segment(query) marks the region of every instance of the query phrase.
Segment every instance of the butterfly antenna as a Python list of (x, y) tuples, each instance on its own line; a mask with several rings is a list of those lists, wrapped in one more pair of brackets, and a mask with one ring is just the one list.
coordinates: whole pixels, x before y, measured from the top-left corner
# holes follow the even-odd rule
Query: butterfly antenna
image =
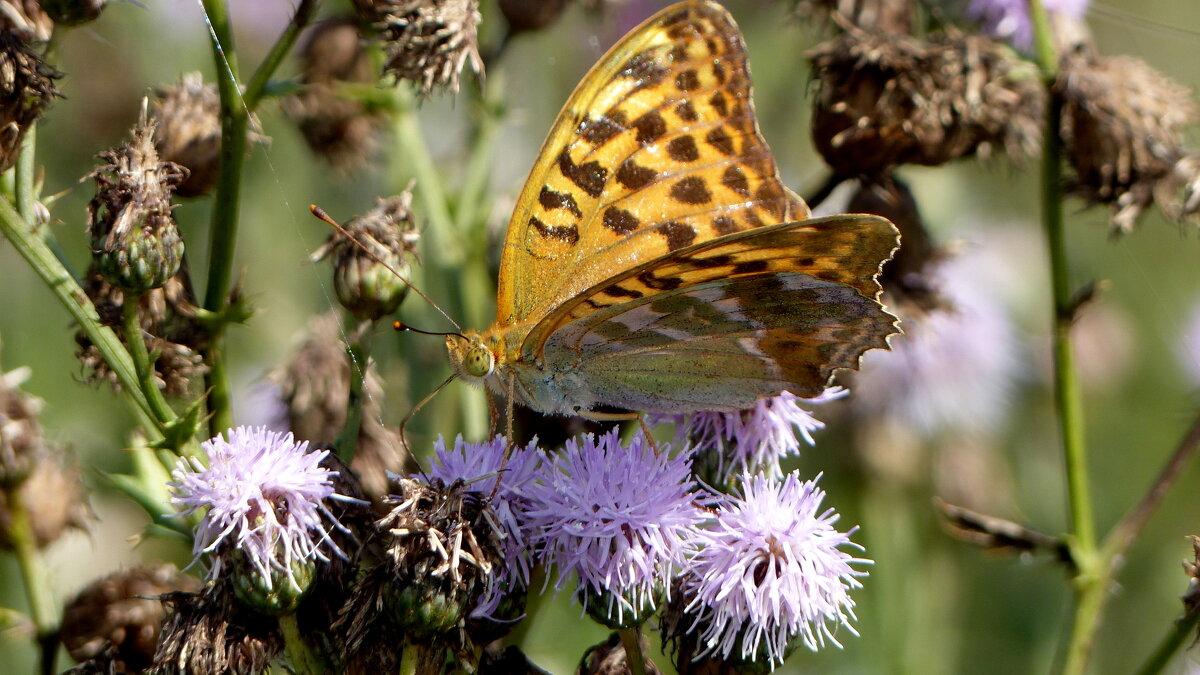
[(376, 262), (381, 265), (402, 281), (440, 314), (457, 329), (461, 331), (461, 326), (456, 322), (439, 306), (427, 295), (414, 285), (404, 276), (379, 257), (367, 246), (333, 219), (320, 207), (314, 204), (310, 204), (310, 210), (314, 216), (331, 226), (339, 232)]
[(395, 320), (392, 325), (393, 329), (398, 332), (413, 332), (433, 336), (456, 336), (466, 340), (467, 338), (461, 332), (453, 331), (438, 332), (419, 329), (403, 322), (399, 320)]
[(457, 373), (452, 374), (422, 399), (404, 417), (399, 424), (398, 431), (402, 445), (407, 450), (411, 450), (411, 446), (408, 444), (406, 436), (406, 427), (409, 422), (421, 408), (422, 408), (445, 387), (451, 382), (457, 378)]

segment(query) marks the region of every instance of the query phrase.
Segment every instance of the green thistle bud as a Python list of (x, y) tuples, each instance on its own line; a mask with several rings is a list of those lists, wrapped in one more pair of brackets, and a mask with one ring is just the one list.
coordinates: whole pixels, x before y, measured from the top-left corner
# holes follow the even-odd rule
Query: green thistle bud
[[(612, 630), (631, 628), (641, 625), (653, 616), (661, 603), (662, 593), (658, 592), (653, 602), (639, 602), (632, 592), (622, 597), (616, 597), (610, 590), (599, 593), (588, 593), (585, 608), (587, 615), (598, 623)], [(618, 604), (623, 605), (622, 612), (617, 611)]]
[(269, 570), (269, 578), (263, 576), (262, 572), (249, 564), (242, 553), (236, 549), (231, 553), (234, 560), (231, 577), (235, 597), (246, 606), (260, 613), (275, 616), (287, 615), (295, 612), (300, 603), (312, 588), (315, 575), (315, 562), (310, 559), (294, 559), (289, 573), (273, 568)]
[(376, 320), (395, 311), (407, 293), (408, 285), (401, 277), (407, 276), (410, 261), (419, 235), (410, 215), (411, 193), (407, 190), (399, 196), (378, 200), (377, 206), (367, 214), (351, 218), (343, 227), (353, 240), (339, 231), (334, 232), (324, 246), (312, 255), (315, 261), (331, 256), (334, 268), (334, 286), (340, 303), (359, 320)]
[(89, 231), (94, 262), (101, 273), (111, 284), (125, 290), (141, 293), (161, 286), (178, 272), (185, 246), (172, 217), (171, 192), (187, 177), (187, 170), (173, 163), (160, 161), (154, 143), (154, 126), (146, 124), (144, 114), (141, 123), (132, 130), (132, 140), (127, 145), (101, 153), (100, 158), (106, 162), (93, 172), (97, 187), (96, 195), (89, 204)]
[(411, 638), (433, 637), (445, 633), (456, 626), (466, 612), (472, 594), (452, 583), (448, 584), (438, 583), (434, 579), (427, 578), (417, 582), (404, 584), (395, 583), (388, 586), (384, 593), (385, 606), (395, 624)]

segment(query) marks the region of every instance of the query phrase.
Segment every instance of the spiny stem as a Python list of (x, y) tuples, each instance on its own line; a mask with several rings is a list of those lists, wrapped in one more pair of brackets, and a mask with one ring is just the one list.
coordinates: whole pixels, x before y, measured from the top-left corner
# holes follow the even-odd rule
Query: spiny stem
[(153, 363), (146, 348), (145, 340), (139, 319), (140, 294), (125, 291), (122, 306), (123, 328), (127, 345), (137, 373), (139, 384), (151, 407), (152, 412), (159, 423), (164, 424), (173, 420), (175, 416), (162, 394), (155, 379)]

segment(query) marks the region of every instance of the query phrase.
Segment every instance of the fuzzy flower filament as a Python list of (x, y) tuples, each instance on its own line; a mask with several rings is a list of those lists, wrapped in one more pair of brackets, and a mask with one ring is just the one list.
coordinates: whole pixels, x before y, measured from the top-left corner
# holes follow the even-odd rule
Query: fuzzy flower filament
[[(294, 586), (299, 586), (293, 565), (314, 560), (329, 561), (323, 547), (342, 557), (347, 557), (329, 537), (328, 526), (341, 527), (323, 502), (327, 499), (351, 500), (334, 492), (332, 481), (337, 472), (319, 466), (327, 451), (308, 452), (308, 442), (297, 442), (291, 434), (243, 426), (228, 431), (228, 439), (218, 436), (201, 444), (208, 457), (208, 467), (195, 458), (182, 458), (169, 483), (172, 502), (182, 508), (182, 515), (205, 512), (196, 530), (193, 551), (198, 560), (203, 553), (212, 554), (227, 545), (240, 552), (270, 589), (274, 574), (281, 574)], [(210, 580), (221, 575), (225, 555), (211, 555)]]
[(562, 453), (545, 463), (540, 480), (532, 490), (531, 528), (546, 565), (556, 568), (555, 590), (561, 590), (573, 576), (578, 578), (580, 598), (587, 606), (592, 599), (606, 600), (608, 618), (622, 625), (630, 613), (635, 621), (656, 609), (658, 592), (685, 562), (694, 530), (705, 516), (697, 504), (696, 485), (689, 473), (689, 454), (670, 457), (665, 448), (653, 449), (639, 433), (626, 447), (615, 430), (600, 436), (587, 435), (567, 442)]
[(742, 476), (740, 495), (723, 497), (712, 525), (698, 533), (699, 552), (692, 556), (681, 585), (689, 604), (685, 611), (694, 618), (689, 632), (698, 633), (702, 655), (751, 661), (770, 661), (772, 667), (782, 663), (791, 642), (798, 636), (809, 649), (816, 650), (828, 641), (840, 646), (830, 629), (842, 626), (857, 636), (851, 622), (855, 617), (849, 591), (862, 586), (858, 578), (867, 574), (851, 566), (871, 564), (844, 551), (843, 547), (862, 549), (848, 538), (855, 531), (840, 532), (833, 527), (839, 517), (832, 508), (820, 511), (825, 492), (816, 487), (816, 481), (802, 481), (793, 472), (780, 481), (761, 476)]

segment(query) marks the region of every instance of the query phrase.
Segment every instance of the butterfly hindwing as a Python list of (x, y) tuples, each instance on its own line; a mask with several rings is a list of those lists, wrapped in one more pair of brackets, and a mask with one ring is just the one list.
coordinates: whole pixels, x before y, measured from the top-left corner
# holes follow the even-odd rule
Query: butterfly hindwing
[(630, 33), (602, 58), (572, 95), (554, 125), (518, 201), (503, 249), (498, 294), (498, 324), (533, 322), (610, 275), (615, 266), (631, 267), (693, 244), (757, 226), (802, 219), (809, 214), (802, 201), (781, 184), (773, 158), (756, 125), (743, 40), (727, 11), (711, 2), (685, 2), (667, 9)]

